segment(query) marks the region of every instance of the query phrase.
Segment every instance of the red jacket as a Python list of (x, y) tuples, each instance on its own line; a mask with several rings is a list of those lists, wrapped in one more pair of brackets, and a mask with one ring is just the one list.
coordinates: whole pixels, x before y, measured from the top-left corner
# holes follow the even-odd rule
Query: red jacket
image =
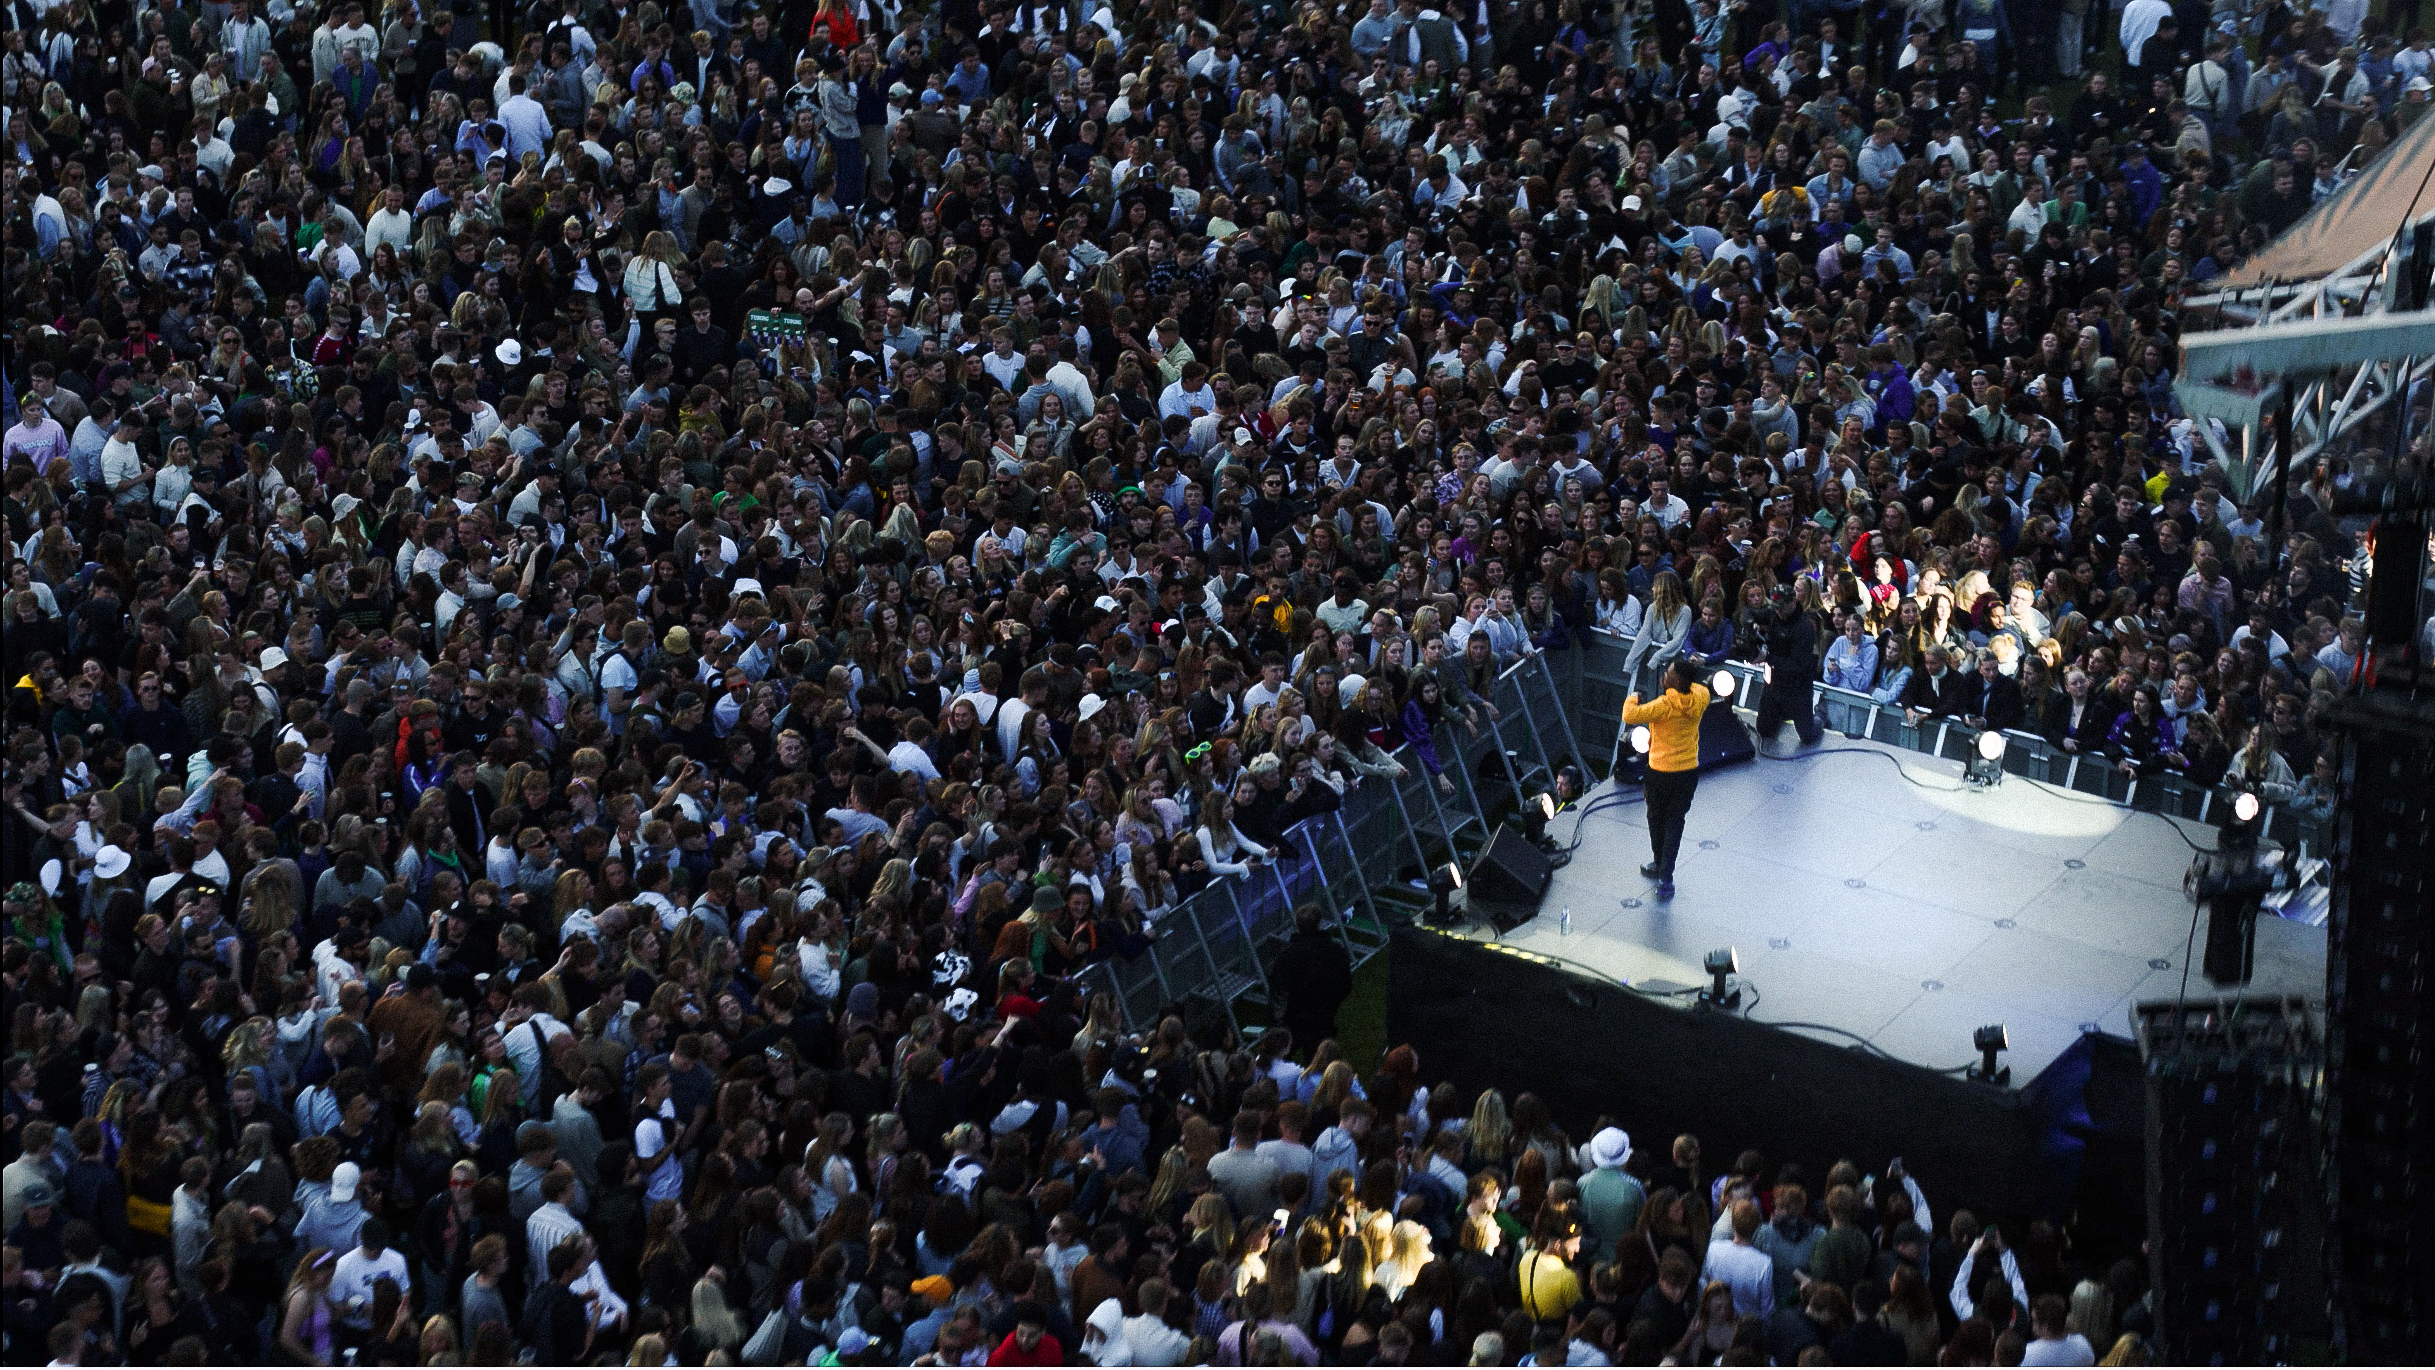
[(1065, 1363), (1064, 1352), (1057, 1338), (1052, 1334), (1044, 1333), (1036, 1347), (1030, 1352), (1022, 1351), (1015, 1332), (1010, 1332), (988, 1359), (989, 1366), (1062, 1367)]

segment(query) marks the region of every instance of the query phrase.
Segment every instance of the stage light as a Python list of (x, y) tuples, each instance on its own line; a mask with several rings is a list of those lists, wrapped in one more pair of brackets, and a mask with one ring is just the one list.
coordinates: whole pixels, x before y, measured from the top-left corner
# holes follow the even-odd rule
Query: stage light
[(1651, 736), (1649, 728), (1643, 725), (1633, 727), (1630, 735), (1631, 745), (1635, 751), (1644, 754), (1650, 752)]
[(1712, 695), (1719, 700), (1729, 700), (1734, 694), (1737, 683), (1736, 677), (1729, 670), (1719, 669), (1711, 679)]
[(1965, 779), (1969, 783), (1991, 787), (2001, 784), (2003, 779), (2003, 759), (2006, 753), (2007, 743), (2003, 733), (1990, 727), (1978, 735), (1965, 768)]
[(1547, 826), (1558, 811), (1558, 803), (1551, 793), (1541, 792), (1523, 805), (1521, 811), (1528, 839), (1535, 844), (1545, 844)]
[(1738, 989), (1729, 988), (1728, 978), (1738, 972), (1738, 956), (1735, 948), (1729, 946), (1709, 952), (1704, 959), (1703, 967), (1712, 978), (1712, 985), (1701, 993), (1700, 1002), (1711, 1006), (1729, 1008), (1736, 1006), (1740, 997)]
[(2241, 791), (2232, 796), (2227, 816), (2220, 820), (2217, 841), (2217, 850), (2229, 856), (2247, 856), (2255, 853), (2261, 836), (2263, 807), (2258, 795), (2251, 791)]
[(1464, 882), (1459, 863), (1449, 862), (1445, 866), (1432, 870), (1429, 876), (1429, 885), (1434, 897), (1434, 904), (1430, 921), (1443, 926), (1453, 921), (1450, 899), (1452, 893), (1462, 888)]
[(2008, 1085), (2010, 1073), (2008, 1066), (1999, 1068), (1997, 1061), (1998, 1053), (2008, 1049), (2008, 1035), (2004, 1024), (1993, 1024), (1978, 1028), (1973, 1035), (1973, 1047), (1982, 1053), (1981, 1063), (1968, 1071), (1969, 1079), (1999, 1085)]

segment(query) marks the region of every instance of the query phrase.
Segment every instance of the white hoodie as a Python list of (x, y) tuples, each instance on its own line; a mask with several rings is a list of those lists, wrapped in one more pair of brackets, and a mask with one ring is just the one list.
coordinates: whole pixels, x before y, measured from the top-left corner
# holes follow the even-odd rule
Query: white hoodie
[(1120, 1300), (1112, 1297), (1104, 1300), (1091, 1311), (1082, 1334), (1081, 1352), (1094, 1365), (1105, 1367), (1129, 1367), (1138, 1364), (1126, 1335), (1126, 1321)]

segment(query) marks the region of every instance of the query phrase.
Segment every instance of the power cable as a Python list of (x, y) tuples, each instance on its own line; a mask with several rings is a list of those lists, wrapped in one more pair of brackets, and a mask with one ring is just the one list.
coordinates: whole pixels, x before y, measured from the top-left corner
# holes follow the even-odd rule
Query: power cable
[[(2025, 775), (2017, 777), (2026, 783), (2058, 798), (2084, 803), (2098, 804), (2117, 809), (2126, 807), (2106, 798), (2079, 793)], [(2131, 808), (2130, 813), (2144, 815), (2161, 821), (2195, 853), (2210, 855), (2216, 854), (2220, 848), (2199, 846), (2170, 816), (2154, 810)]]
[(1834, 747), (1801, 752), (1791, 755), (1777, 755), (1761, 750), (1756, 754), (1763, 759), (1780, 763), (1796, 763), (1822, 756), (1851, 754), (1875, 757), (1895, 765), (1902, 778), (1917, 787), (1935, 792), (1958, 793), (1965, 791), (1970, 787), (1964, 784), (1948, 785), (1931, 784), (1914, 776), (1900, 758), (1891, 753), (1860, 747)]

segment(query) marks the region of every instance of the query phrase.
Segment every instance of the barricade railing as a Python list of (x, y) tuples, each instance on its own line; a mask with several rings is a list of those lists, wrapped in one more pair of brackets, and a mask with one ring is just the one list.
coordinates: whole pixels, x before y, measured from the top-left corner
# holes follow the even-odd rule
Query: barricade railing
[(1303, 820), (1287, 832), (1276, 858), (1243, 876), (1220, 876), (1153, 920), (1143, 949), (1102, 959), (1077, 972), (1086, 991), (1109, 993), (1128, 1029), (1143, 1030), (1170, 1004), (1220, 1015), (1239, 1029), (1238, 1004), (1273, 1009), (1267, 968), (1295, 932), (1295, 909), (1314, 902), (1357, 966), (1384, 951), (1391, 922), (1409, 919), (1429, 903), (1426, 873), (1448, 862), (1465, 864), (1493, 830), (1484, 799), (1544, 781), (1559, 764), (1580, 764), (1581, 753), (1563, 709), (1563, 687), (1545, 654), (1532, 654), (1498, 676), (1492, 696), (1502, 721), (1481, 720), (1476, 736), (1455, 716), (1432, 739), (1450, 790), (1440, 786), (1409, 743), (1392, 754), (1403, 774), (1370, 776), (1348, 787), (1337, 810)]

